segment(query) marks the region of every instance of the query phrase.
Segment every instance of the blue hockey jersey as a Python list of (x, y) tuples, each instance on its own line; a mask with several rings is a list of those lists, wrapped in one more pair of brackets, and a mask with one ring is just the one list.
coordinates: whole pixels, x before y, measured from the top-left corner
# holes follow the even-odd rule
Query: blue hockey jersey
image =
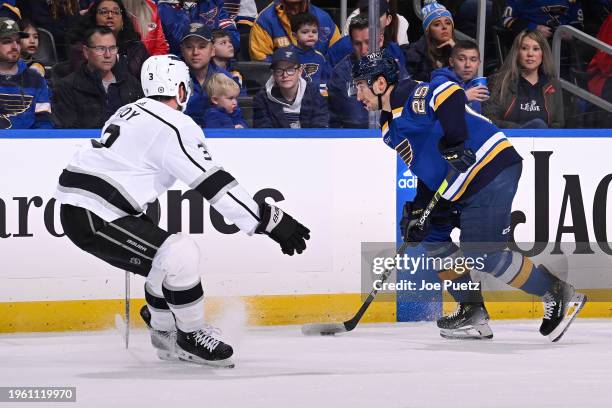
[(182, 38), (187, 31), (190, 23), (201, 23), (211, 29), (218, 28), (225, 29), (229, 34), (234, 47), (237, 51), (240, 46), (240, 36), (234, 21), (223, 7), (223, 0), (201, 0), (196, 3), (183, 7), (176, 1), (166, 1), (162, 0), (158, 2), (158, 9), (162, 24), (163, 31), (170, 48), (170, 53), (177, 55), (181, 55), (180, 44)]
[[(446, 176), (449, 166), (440, 153), (438, 146), (441, 139), (446, 137), (439, 113), (443, 105), (456, 93), (455, 97), (465, 98), (463, 91), (456, 82), (444, 81), (444, 77), (440, 76), (429, 83), (407, 80), (401, 81), (391, 93), (391, 102), (392, 112), (382, 112), (380, 120), (383, 140), (389, 147), (395, 149), (411, 170), (430, 190), (436, 191)], [(488, 183), (505, 168), (522, 160), (504, 134), (489, 120), (463, 104), (455, 115), (450, 126), (462, 127), (463, 122), (467, 131), (467, 138), (461, 141), (476, 154), (476, 161), (466, 172), (456, 175), (443, 195), (446, 200), (455, 201), (473, 194)]]
[(311, 82), (319, 87), (320, 91), (323, 96), (327, 96), (327, 88), (326, 83), (331, 73), (328, 69), (328, 65), (326, 64), (326, 60), (322, 53), (315, 49), (304, 50), (294, 45), (290, 45), (289, 48), (296, 53), (300, 62), (302, 69), (303, 69), (302, 76), (307, 82)]
[(583, 21), (583, 15), (580, 2), (579, 0), (506, 0), (507, 7), (502, 18), (502, 26), (517, 32), (526, 28), (531, 29), (535, 29), (537, 25), (542, 25), (554, 28), (560, 25), (582, 25)]
[(51, 110), (50, 101), (50, 92), (46, 80), (36, 71), (27, 67), (27, 65), (22, 59), (17, 62), (18, 68), (16, 75), (0, 75), (0, 129), (53, 128), (50, 115)]

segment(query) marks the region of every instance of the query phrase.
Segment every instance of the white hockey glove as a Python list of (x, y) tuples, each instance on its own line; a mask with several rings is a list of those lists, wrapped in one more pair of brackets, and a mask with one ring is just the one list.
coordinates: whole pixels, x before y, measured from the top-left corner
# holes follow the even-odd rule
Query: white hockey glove
[(306, 241), (310, 238), (309, 234), (310, 230), (277, 207), (263, 202), (260, 206), (260, 213), (261, 221), (255, 232), (259, 234), (266, 234), (280, 245), (283, 253), (291, 256), (296, 252), (300, 255), (306, 248)]

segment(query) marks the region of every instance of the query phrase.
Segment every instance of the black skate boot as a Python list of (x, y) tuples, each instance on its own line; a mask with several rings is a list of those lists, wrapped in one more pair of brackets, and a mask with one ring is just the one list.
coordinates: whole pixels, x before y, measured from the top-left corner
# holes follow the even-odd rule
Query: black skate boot
[(493, 333), (488, 324), (489, 318), (487, 310), (482, 302), (476, 303), (459, 303), (455, 312), (448, 316), (444, 316), (437, 320), (437, 325), (440, 329), (440, 335), (445, 338), (452, 339), (489, 339), (493, 338)]
[(184, 332), (179, 329), (177, 331), (177, 352), (179, 359), (191, 362), (219, 367), (233, 368), (234, 364), (231, 358), (233, 351), (232, 347), (215, 337), (220, 331), (210, 326), (204, 328), (193, 332)]
[[(542, 298), (544, 305), (544, 315), (542, 323), (539, 330), (543, 336), (548, 336), (552, 342), (557, 342), (565, 333), (577, 315), (584, 306), (587, 300), (586, 295), (576, 292), (573, 286), (563, 281), (553, 275), (553, 283), (550, 289)], [(545, 269), (541, 264), (539, 267)]]
[(156, 349), (158, 357), (163, 360), (179, 360), (176, 351), (176, 331), (163, 331), (152, 328), (151, 323), (151, 315), (146, 304), (140, 310), (140, 314), (148, 328), (150, 333), (152, 346)]

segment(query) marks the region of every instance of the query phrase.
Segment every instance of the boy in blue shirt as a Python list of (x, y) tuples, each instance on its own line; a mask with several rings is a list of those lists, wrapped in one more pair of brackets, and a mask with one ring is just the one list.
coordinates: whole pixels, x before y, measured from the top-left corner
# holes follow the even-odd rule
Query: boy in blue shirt
[(302, 68), (302, 77), (307, 81), (319, 86), (320, 91), (323, 96), (327, 96), (326, 82), (329, 76), (325, 56), (315, 48), (318, 41), (318, 35), (319, 23), (317, 17), (310, 13), (306, 12), (297, 14), (290, 18), (292, 34), (296, 40), (297, 45), (290, 45), (288, 48), (296, 53)]
[(205, 126), (208, 128), (247, 128), (248, 126), (243, 118), (239, 107), (237, 101), (240, 91), (238, 84), (226, 75), (222, 73), (216, 73), (206, 82), (206, 90), (213, 107), (207, 110), (204, 117)]

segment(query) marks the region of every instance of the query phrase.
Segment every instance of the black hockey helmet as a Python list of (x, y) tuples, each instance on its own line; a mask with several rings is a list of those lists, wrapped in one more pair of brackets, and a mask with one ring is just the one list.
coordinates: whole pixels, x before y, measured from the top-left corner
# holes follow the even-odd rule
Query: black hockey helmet
[(389, 86), (398, 82), (399, 78), (399, 67), (395, 59), (388, 55), (382, 51), (366, 54), (352, 65), (352, 74), (353, 82), (356, 83), (357, 81), (366, 80), (370, 89), (373, 83), (378, 77), (383, 76)]

